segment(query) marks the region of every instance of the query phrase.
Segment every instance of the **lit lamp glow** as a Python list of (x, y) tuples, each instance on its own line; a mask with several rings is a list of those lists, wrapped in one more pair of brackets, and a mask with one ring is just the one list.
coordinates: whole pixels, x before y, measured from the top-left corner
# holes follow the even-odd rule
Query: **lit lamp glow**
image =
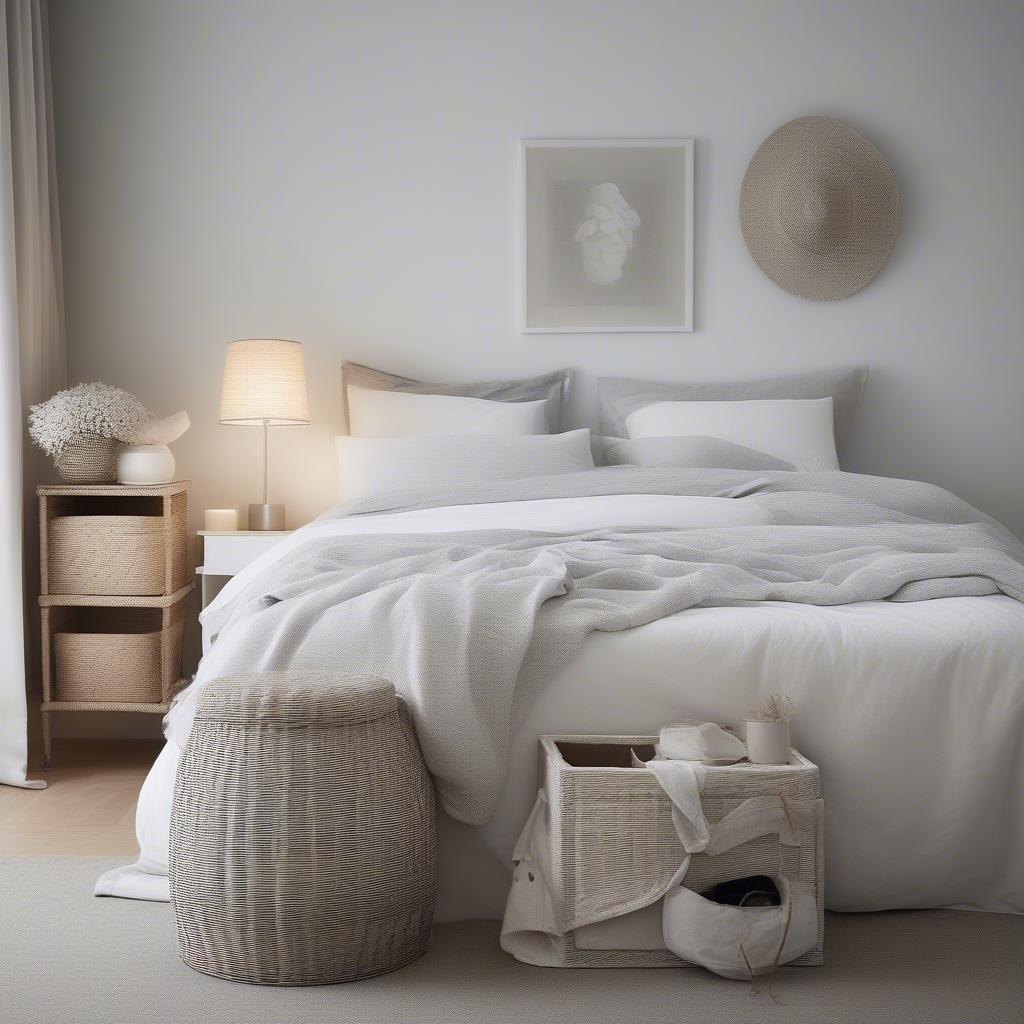
[(249, 505), (249, 530), (285, 530), (285, 505), (269, 503), (268, 482), (268, 431), (270, 426), (309, 424), (308, 405), (302, 344), (298, 342), (274, 339), (250, 339), (230, 342), (226, 351), (219, 421), (223, 424), (262, 426), (263, 501)]

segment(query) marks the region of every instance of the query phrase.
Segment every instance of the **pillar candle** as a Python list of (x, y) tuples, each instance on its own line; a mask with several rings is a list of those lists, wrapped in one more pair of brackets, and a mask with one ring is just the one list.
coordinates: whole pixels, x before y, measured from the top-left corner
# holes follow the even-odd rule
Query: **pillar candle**
[(236, 531), (238, 527), (238, 512), (234, 507), (227, 509), (205, 509), (204, 514), (204, 523), (206, 531)]

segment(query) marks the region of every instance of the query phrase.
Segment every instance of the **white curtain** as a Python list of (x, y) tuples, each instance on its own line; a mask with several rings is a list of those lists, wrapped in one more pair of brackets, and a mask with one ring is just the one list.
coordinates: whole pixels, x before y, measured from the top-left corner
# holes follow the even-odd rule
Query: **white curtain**
[(56, 177), (45, 2), (41, 0), (4, 0), (4, 16), (0, 21), (0, 311), (0, 783), (38, 789), (46, 784), (27, 780), (27, 667), (38, 665), (35, 624), (38, 616), (34, 600), (38, 581), (34, 485), (44, 464), (36, 451), (27, 447), (24, 425), (28, 404), (43, 400), (66, 383), (66, 374)]

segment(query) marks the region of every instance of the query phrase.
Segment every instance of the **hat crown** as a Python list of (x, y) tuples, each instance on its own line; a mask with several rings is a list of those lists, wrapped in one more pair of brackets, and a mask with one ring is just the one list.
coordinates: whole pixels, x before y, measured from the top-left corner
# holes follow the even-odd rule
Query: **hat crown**
[(794, 173), (782, 181), (780, 191), (780, 227), (793, 244), (808, 252), (823, 253), (834, 251), (849, 237), (851, 225), (851, 205), (844, 194), (845, 190), (832, 181), (818, 175)]

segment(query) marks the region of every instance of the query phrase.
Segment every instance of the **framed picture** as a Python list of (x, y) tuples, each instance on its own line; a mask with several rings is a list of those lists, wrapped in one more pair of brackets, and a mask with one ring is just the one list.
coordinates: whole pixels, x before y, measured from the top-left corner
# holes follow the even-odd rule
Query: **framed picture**
[(693, 139), (627, 140), (528, 140), (521, 142), (521, 227), (520, 250), (521, 327), (522, 333), (688, 332), (692, 330), (693, 226)]

